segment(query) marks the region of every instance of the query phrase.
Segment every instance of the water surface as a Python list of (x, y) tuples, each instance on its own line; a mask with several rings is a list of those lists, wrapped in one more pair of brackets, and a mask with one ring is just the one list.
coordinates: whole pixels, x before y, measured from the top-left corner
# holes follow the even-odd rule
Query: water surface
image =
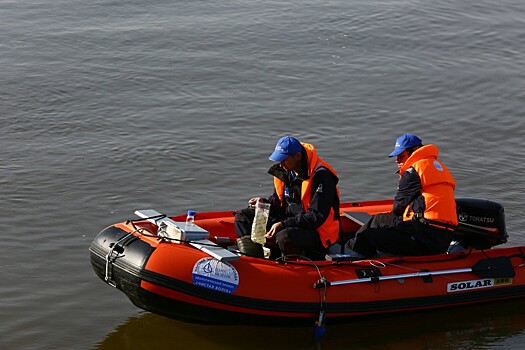
[[(189, 325), (141, 312), (120, 293), (99, 281), (90, 268), (88, 246), (96, 234), (107, 225), (133, 217), (133, 210), (149, 207), (173, 216), (194, 208), (198, 212), (241, 208), (252, 195), (268, 195), (272, 191), (268, 157), (277, 139), (288, 133), (317, 146), (320, 155), (339, 171), (341, 193), (344, 201), (391, 198), (397, 186), (394, 162), (387, 157), (397, 136), (405, 132), (417, 133), (425, 143), (434, 143), (457, 180), (457, 196), (489, 198), (505, 205), (510, 246), (525, 243), (523, 204), (524, 183), (525, 89), (525, 6), (518, 0), (486, 1), (257, 1), (122, 1), (4, 0), (0, 2), (0, 120), (2, 126), (0, 176), (4, 238), (0, 251), (3, 281), (0, 287), (0, 349), (136, 349), (159, 343), (159, 348), (182, 344), (189, 348), (226, 348), (258, 339), (264, 344), (270, 333), (286, 348), (311, 348), (310, 329), (248, 329), (246, 335), (232, 329)], [(521, 303), (483, 308), (474, 317), (462, 312), (463, 322), (445, 326), (440, 312), (386, 321), (369, 321), (352, 333), (342, 326), (329, 331), (324, 348), (346, 348), (353, 337), (359, 348), (517, 348), (523, 341)], [(145, 337), (141, 329), (154, 333), (157, 338)]]

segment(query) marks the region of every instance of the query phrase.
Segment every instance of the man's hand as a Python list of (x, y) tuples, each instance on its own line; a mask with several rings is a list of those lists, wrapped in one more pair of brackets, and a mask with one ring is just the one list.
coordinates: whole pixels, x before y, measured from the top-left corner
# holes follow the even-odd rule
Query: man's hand
[(282, 222), (278, 222), (274, 224), (273, 224), (271, 228), (267, 233), (265, 236), (267, 237), (265, 238), (273, 238), (277, 232), (278, 232), (283, 229), (283, 225), (284, 226)]
[(256, 202), (261, 198), (259, 197), (254, 197), (256, 198), (251, 198), (248, 203), (249, 207), (255, 207)]

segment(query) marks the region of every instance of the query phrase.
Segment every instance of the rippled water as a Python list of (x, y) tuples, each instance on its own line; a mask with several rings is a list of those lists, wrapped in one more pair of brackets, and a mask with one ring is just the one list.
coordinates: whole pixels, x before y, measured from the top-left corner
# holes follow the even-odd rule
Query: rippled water
[[(141, 328), (157, 334), (158, 348), (170, 348), (179, 342), (189, 348), (227, 348), (270, 333), (288, 348), (311, 348), (305, 330), (245, 329), (242, 336), (232, 328), (228, 339), (207, 327), (187, 325), (138, 311), (122, 294), (101, 283), (92, 271), (87, 250), (92, 239), (105, 226), (131, 217), (136, 208), (153, 208), (169, 214), (179, 214), (190, 208), (198, 211), (227, 210), (242, 207), (248, 197), (271, 193), (268, 156), (278, 138), (287, 133), (316, 145), (320, 154), (340, 172), (343, 201), (392, 198), (397, 182), (393, 161), (387, 158), (396, 137), (403, 132), (417, 133), (425, 143), (435, 143), (457, 182), (457, 195), (492, 199), (505, 205), (510, 246), (525, 243), (523, 200), (524, 189), (525, 101), (525, 6), (519, 0), (485, 1), (248, 1), (110, 1), (49, 0), (1, 1), (0, 8), (0, 104), (1, 138), (0, 184), (4, 238), (0, 251), (3, 281), (0, 287), (0, 349), (143, 349)], [(441, 313), (369, 322), (357, 331), (359, 348), (517, 348), (525, 335), (519, 304), (481, 308), (483, 315), (464, 319), (464, 326), (441, 327)], [(346, 348), (351, 340), (347, 327), (330, 330), (324, 348)], [(480, 337), (478, 318), (489, 324), (490, 336)]]

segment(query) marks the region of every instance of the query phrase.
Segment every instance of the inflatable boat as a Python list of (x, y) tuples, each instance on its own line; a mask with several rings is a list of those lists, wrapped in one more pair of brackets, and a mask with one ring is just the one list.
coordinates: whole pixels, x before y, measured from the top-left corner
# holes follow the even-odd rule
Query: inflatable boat
[[(296, 256), (273, 259), (244, 256), (235, 248), (236, 237), (233, 212), (217, 212), (197, 213), (194, 223), (186, 224), (184, 215), (169, 217), (151, 209), (135, 211), (137, 218), (114, 224), (101, 231), (91, 244), (90, 255), (94, 271), (105, 283), (120, 290), (138, 307), (151, 312), (181, 320), (221, 324), (248, 324), (293, 325), (306, 324), (316, 321), (341, 322), (366, 316), (451, 307), (525, 297), (525, 247), (493, 248), (507, 241), (503, 207), (495, 202), (479, 199), (457, 199), (459, 225), (455, 233), (456, 246), (461, 248), (447, 254), (412, 257), (396, 256), (362, 260), (343, 254), (340, 245), (333, 245), (323, 261), (312, 261)], [(344, 232), (350, 235), (358, 230), (367, 216), (389, 211), (393, 205), (391, 200), (342, 203), (341, 214)]]

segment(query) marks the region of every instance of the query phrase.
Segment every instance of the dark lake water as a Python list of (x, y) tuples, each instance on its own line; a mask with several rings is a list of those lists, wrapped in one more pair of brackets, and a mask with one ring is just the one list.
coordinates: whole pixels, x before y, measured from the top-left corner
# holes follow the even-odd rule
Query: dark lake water
[(0, 0), (0, 151), (0, 186), (3, 241), (0, 247), (1, 282), (0, 287), (0, 349), (170, 349), (179, 347), (200, 349), (263, 348), (388, 349), (520, 349), (525, 339), (524, 301), (358, 322), (329, 328), (324, 344), (311, 343), (311, 329), (235, 328), (189, 325), (139, 311), (121, 293), (100, 282), (90, 267), (88, 248), (95, 235), (107, 225), (133, 217), (134, 209), (153, 208), (174, 216), (192, 208), (200, 212), (241, 208), (252, 195), (269, 195), (272, 189), (268, 159), (277, 139), (288, 133), (317, 146), (319, 154), (339, 171), (343, 201), (392, 198), (397, 184), (394, 161), (386, 157), (400, 133), (411, 132), (440, 147), (441, 157), (457, 179), (456, 196), (487, 198), (504, 204), (511, 246), (525, 244), (523, 201), (525, 190), (523, 151), (525, 147), (525, 6), (522, 0), (431, 1), (415, 0), (279, 1), (164, 1)]

